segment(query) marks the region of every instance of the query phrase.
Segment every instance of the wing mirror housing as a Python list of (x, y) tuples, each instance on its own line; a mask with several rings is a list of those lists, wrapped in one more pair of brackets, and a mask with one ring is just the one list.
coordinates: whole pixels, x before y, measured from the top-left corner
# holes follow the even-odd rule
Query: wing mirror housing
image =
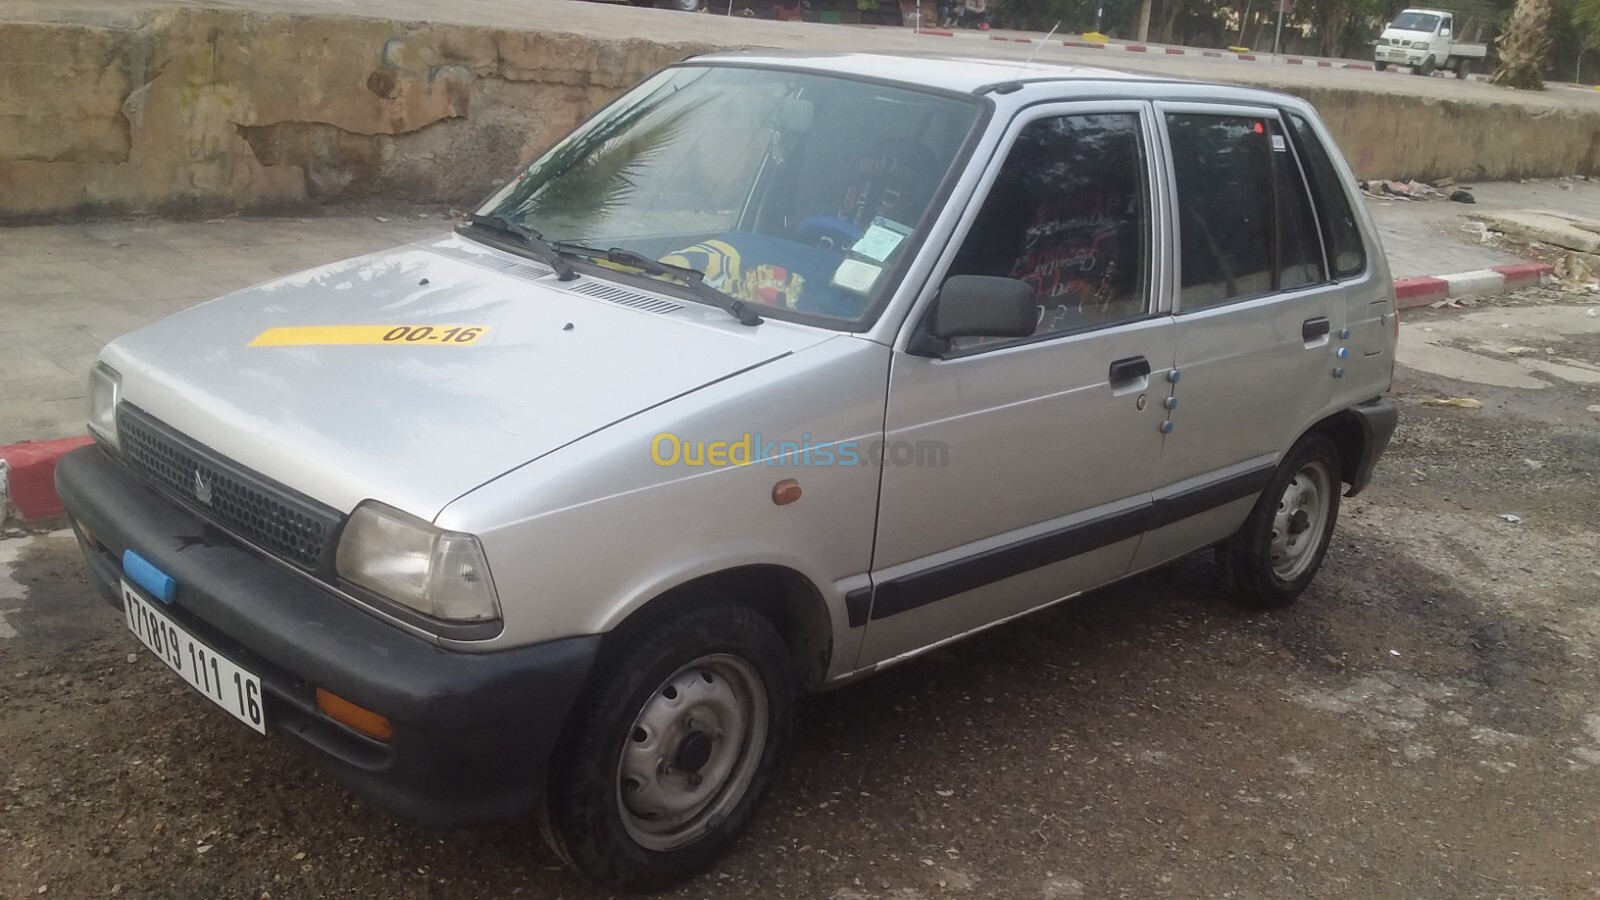
[(1038, 312), (1032, 287), (1021, 280), (1005, 277), (970, 275), (955, 275), (945, 281), (936, 299), (928, 329), (909, 349), (913, 353), (936, 355), (948, 350), (948, 339), (959, 337), (1028, 337), (1036, 331)]
[(947, 280), (942, 287), (935, 306), (932, 328), (934, 336), (943, 339), (965, 336), (998, 337), (1025, 337), (1033, 334), (1037, 326), (1038, 316), (1032, 287), (1021, 280), (1005, 277), (970, 275), (956, 275)]

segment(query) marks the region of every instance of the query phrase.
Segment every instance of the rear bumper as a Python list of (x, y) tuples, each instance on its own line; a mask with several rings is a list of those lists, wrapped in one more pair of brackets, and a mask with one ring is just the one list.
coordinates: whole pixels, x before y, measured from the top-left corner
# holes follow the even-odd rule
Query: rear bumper
[(1398, 406), (1392, 399), (1380, 397), (1350, 408), (1362, 431), (1363, 445), (1360, 464), (1351, 480), (1351, 487), (1345, 496), (1354, 496), (1366, 487), (1379, 460), (1387, 447), (1398, 424)]
[[(476, 654), (447, 651), (382, 622), (314, 583), (242, 547), (142, 484), (95, 445), (65, 455), (56, 470), (57, 490), (73, 521), (96, 588), (120, 610), (121, 553), (129, 547), (178, 581), (177, 600), (163, 612), (262, 679), (268, 730), (304, 748), (356, 794), (412, 823), (433, 828), (466, 827), (525, 816), (539, 809), (548, 761), (598, 651), (598, 636), (575, 637), (511, 650)], [(389, 742), (375, 741), (332, 721), (318, 710), (313, 694), (318, 686), (389, 718), (395, 730)]]

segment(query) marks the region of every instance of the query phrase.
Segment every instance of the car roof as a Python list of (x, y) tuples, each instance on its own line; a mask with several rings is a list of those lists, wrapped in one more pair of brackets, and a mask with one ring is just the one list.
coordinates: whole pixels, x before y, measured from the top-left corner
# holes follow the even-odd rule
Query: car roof
[(969, 94), (1004, 83), (1077, 82), (1119, 85), (1127, 96), (1158, 98), (1176, 93), (1192, 94), (1194, 88), (1203, 87), (1234, 99), (1283, 100), (1282, 94), (1231, 84), (1212, 83), (1123, 72), (1107, 68), (1034, 61), (1029, 62), (950, 55), (754, 50), (718, 52), (688, 59), (684, 64), (721, 63), (792, 69)]
[(1148, 77), (1109, 69), (1042, 62), (1027, 62), (944, 55), (799, 51), (728, 51), (695, 57), (691, 62), (727, 62), (816, 71), (822, 73), (917, 85), (964, 93), (969, 93), (985, 86), (1025, 79), (1068, 79), (1150, 81)]

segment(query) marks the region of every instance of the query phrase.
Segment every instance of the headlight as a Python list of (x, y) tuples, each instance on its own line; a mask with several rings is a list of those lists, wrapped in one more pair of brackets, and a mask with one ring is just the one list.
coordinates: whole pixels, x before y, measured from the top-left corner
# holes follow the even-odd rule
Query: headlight
[(90, 370), (88, 392), (88, 428), (96, 438), (113, 447), (118, 447), (116, 412), (120, 396), (120, 375), (101, 362)]
[(431, 617), (456, 622), (474, 622), (499, 618), (500, 610), (489, 569), (478, 540), (472, 535), (443, 531), (432, 524), (370, 500), (357, 508), (345, 526), (336, 554), (336, 569), (342, 578)]
[(1411, 49), (1416, 50), (1425, 50), (1429, 49), (1429, 42), (1416, 42), (1411, 45)]

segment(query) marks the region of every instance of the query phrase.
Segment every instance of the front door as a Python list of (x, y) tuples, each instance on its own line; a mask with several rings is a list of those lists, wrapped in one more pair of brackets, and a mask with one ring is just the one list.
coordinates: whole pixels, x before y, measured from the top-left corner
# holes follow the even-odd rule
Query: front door
[[(890, 661), (1124, 575), (1144, 527), (1162, 445), (1166, 380), (1174, 352), (1174, 325), (1151, 288), (1158, 258), (1168, 252), (1152, 224), (1161, 221), (1157, 170), (1151, 159), (1151, 109), (1140, 102), (1036, 107), (1013, 124), (1000, 152), (1004, 162), (981, 189), (942, 264), (944, 276), (970, 274), (1019, 278), (1034, 287), (1039, 319), (1035, 334), (1022, 339), (959, 339), (933, 356), (896, 350), (890, 374), (879, 520), (873, 567), (874, 589), (859, 668)], [(926, 317), (918, 314), (907, 327), (915, 335)]]

